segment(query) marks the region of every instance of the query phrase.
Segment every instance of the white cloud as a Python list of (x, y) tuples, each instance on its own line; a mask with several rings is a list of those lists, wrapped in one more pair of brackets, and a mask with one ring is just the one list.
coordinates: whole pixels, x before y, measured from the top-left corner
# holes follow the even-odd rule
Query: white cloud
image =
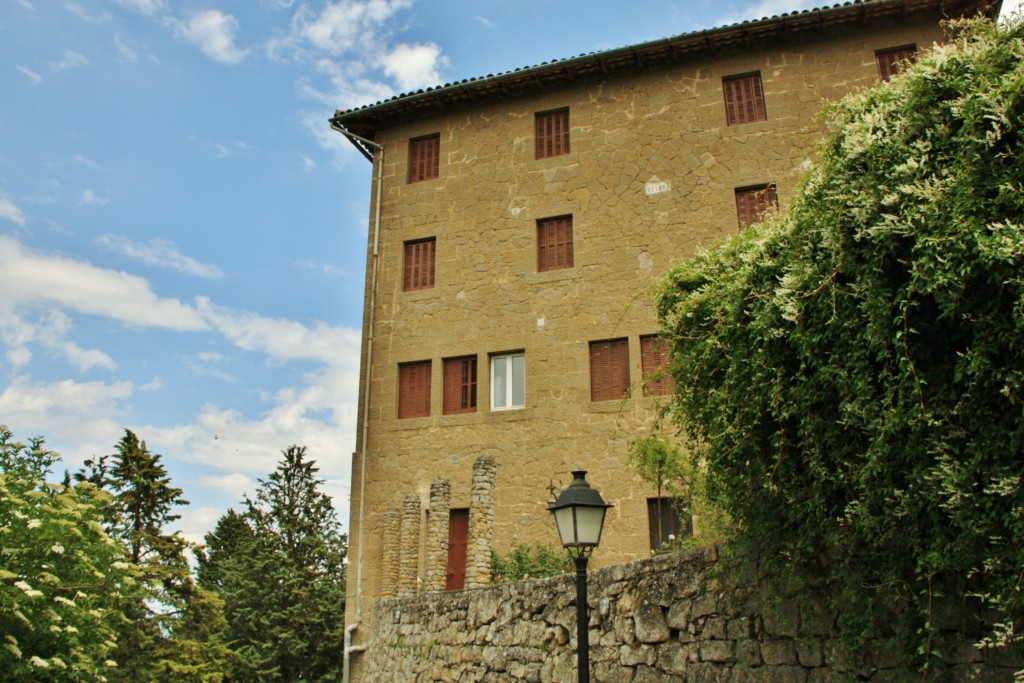
[(412, 7), (412, 0), (342, 0), (328, 3), (318, 14), (303, 4), (293, 17), (289, 34), (285, 38), (272, 40), (267, 43), (267, 50), (271, 57), (281, 52), (303, 53), (310, 49), (336, 56), (346, 52), (359, 53), (359, 57), (376, 52), (386, 39), (385, 25), (398, 11)]
[(138, 387), (140, 392), (149, 392), (156, 391), (162, 388), (163, 384), (162, 378), (159, 376), (155, 376), (151, 381), (144, 384)]
[(42, 82), (43, 78), (41, 75), (23, 66), (18, 66), (17, 70), (27, 77), (35, 84)]
[(999, 18), (1001, 21), (1005, 21), (1014, 15), (1018, 15), (1018, 18), (1024, 18), (1019, 15), (1024, 14), (1024, 0), (1003, 0), (1000, 12)]
[(208, 325), (194, 308), (177, 300), (157, 296), (143, 278), (125, 273), (99, 268), (87, 263), (60, 256), (38, 254), (27, 249), (10, 236), (0, 235), (0, 291), (4, 291), (4, 303), (10, 306), (57, 307), (82, 313), (104, 316), (128, 325), (178, 330), (208, 330)]
[(96, 163), (80, 154), (75, 154), (73, 157), (73, 161), (91, 170), (98, 171), (104, 170)]
[(68, 379), (52, 382), (32, 382), (26, 375), (15, 376), (0, 395), (0, 413), (9, 424), (37, 425), (72, 418), (77, 422), (87, 421), (101, 415), (117, 414), (122, 412), (122, 401), (132, 395), (132, 383), (125, 381), (109, 383), (96, 381), (90, 382), (78, 382)]
[(94, 239), (94, 244), (110, 250), (123, 256), (149, 265), (174, 269), (183, 273), (204, 278), (215, 279), (223, 277), (223, 271), (215, 265), (202, 263), (178, 251), (170, 242), (160, 239), (155, 239), (142, 242), (136, 242), (124, 237), (112, 234), (103, 234)]
[(381, 63), (386, 74), (395, 79), (401, 89), (406, 91), (439, 84), (442, 79), (437, 69), (447, 61), (441, 55), (441, 49), (436, 45), (432, 43), (423, 45), (411, 45), (401, 44), (396, 46), (387, 54), (381, 57)]
[(27, 224), (23, 211), (6, 197), (0, 196), (0, 219), (5, 219), (23, 227)]
[(309, 172), (316, 168), (317, 164), (315, 160), (308, 156), (300, 153), (300, 157), (302, 161), (304, 171)]
[(171, 22), (178, 37), (196, 45), (211, 59), (228, 64), (240, 63), (250, 52), (235, 45), (235, 37), (239, 29), (239, 23), (233, 15), (224, 13), (218, 10), (204, 10), (195, 13), (185, 22), (175, 20)]
[(59, 61), (50, 63), (51, 68), (55, 71), (62, 71), (83, 66), (88, 63), (88, 59), (83, 55), (77, 52), (65, 48), (63, 58)]
[(164, 0), (115, 0), (118, 4), (146, 15), (153, 15), (163, 10), (166, 4)]
[(87, 189), (81, 193), (80, 203), (84, 205), (90, 205), (105, 206), (109, 204), (110, 202), (109, 198), (101, 197), (97, 195), (92, 189)]
[(20, 369), (31, 362), (32, 356), (31, 352), (27, 349), (23, 347), (19, 347), (8, 350), (6, 354), (5, 354), (9, 362), (16, 371)]
[(760, 0), (760, 1), (738, 13), (725, 16), (717, 21), (715, 25), (726, 25), (749, 20), (756, 20), (777, 15), (819, 7), (824, 4), (815, 0)]

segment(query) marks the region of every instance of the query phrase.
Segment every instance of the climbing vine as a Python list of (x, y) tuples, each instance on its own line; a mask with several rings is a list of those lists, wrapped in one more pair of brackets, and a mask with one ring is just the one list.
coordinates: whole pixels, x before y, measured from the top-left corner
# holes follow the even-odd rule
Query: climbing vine
[[(707, 467), (707, 496), (728, 512), (737, 534), (766, 560), (792, 573), (823, 579), (835, 588), (837, 613), (871, 615), (870, 602), (897, 601), (920, 630), (921, 640), (907, 651), (927, 668), (935, 623), (932, 598), (939, 595), (975, 600), (997, 617), (984, 623), (986, 646), (1019, 639), (1024, 623), (1024, 146), (1024, 31), (1019, 23), (1002, 26), (977, 20), (949, 25), (955, 39), (924, 54), (900, 76), (869, 91), (850, 96), (826, 112), (833, 128), (790, 211), (772, 217), (669, 273), (656, 300), (664, 334), (672, 340), (675, 393), (670, 412)], [(871, 629), (870, 615), (842, 623), (850, 631)]]

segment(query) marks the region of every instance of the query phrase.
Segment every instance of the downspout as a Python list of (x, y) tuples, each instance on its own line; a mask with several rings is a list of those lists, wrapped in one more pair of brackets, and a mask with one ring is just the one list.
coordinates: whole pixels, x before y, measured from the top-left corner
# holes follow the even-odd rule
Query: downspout
[(372, 255), (370, 293), (368, 305), (367, 330), (366, 368), (363, 398), (363, 421), (360, 442), (360, 488), (355, 595), (356, 605), (354, 621), (345, 627), (343, 669), (343, 683), (350, 683), (350, 660), (351, 654), (365, 651), (365, 646), (351, 646), (352, 635), (361, 622), (361, 589), (362, 583), (366, 470), (369, 430), (368, 431), (375, 318), (375, 302), (377, 278), (381, 213), (384, 149), (382, 145), (356, 135), (346, 130), (335, 120), (331, 120), (331, 127), (347, 137), (355, 145), (356, 141), (375, 150), (377, 172)]

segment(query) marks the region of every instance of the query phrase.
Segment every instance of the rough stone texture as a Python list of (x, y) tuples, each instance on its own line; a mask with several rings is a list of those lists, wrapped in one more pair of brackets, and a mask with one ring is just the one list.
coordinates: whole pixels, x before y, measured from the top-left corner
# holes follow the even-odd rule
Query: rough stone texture
[(399, 570), (397, 595), (402, 596), (412, 595), (418, 592), (418, 571), (419, 545), (421, 518), (421, 507), (419, 498), (414, 495), (409, 495), (404, 498), (403, 504), (400, 531), (399, 552)]
[(469, 531), (466, 574), (466, 588), (480, 587), (490, 583), (491, 565), (492, 532), (494, 519), (494, 492), (497, 470), (494, 458), (489, 456), (482, 456), (474, 462), (470, 496)]
[(436, 478), (431, 485), (430, 491), (426, 554), (426, 564), (424, 586), (427, 591), (444, 591), (446, 584), (447, 550), (449, 535), (449, 520), (451, 489), (450, 483), (446, 479)]
[(381, 588), (383, 596), (395, 596), (398, 590), (400, 559), (399, 555), (401, 532), (401, 516), (397, 509), (392, 508), (385, 511), (383, 520), (382, 567)]
[[(862, 661), (852, 666), (837, 642), (826, 636), (783, 635), (808, 603), (791, 595), (783, 595), (766, 582), (735, 571), (711, 548), (611, 567), (590, 573), (588, 604), (590, 608), (591, 673), (594, 683), (639, 683), (665, 681), (692, 683), (821, 683), (856, 681), (887, 683), (921, 680), (921, 673), (901, 667), (893, 652), (893, 635), (875, 640)], [(361, 680), (377, 683), (509, 681), (560, 683), (575, 681), (575, 603), (574, 576), (494, 586), (481, 589), (378, 600), (369, 646), (360, 663)], [(1024, 668), (1024, 650), (982, 652), (971, 646), (975, 636), (950, 630), (940, 632), (946, 667), (927, 678), (934, 683), (1011, 683), (1014, 669)], [(805, 607), (813, 613), (821, 616), (820, 607)], [(692, 621), (679, 616), (699, 613)], [(662, 603), (651, 597), (668, 596)]]

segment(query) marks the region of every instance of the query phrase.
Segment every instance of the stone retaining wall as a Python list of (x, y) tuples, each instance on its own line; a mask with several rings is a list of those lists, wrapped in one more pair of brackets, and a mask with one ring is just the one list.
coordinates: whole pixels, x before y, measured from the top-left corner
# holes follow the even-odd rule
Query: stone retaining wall
[[(592, 681), (612, 683), (646, 683), (651, 681), (815, 683), (829, 681), (962, 681), (1011, 682), (1015, 669), (1024, 669), (1022, 652), (977, 651), (969, 617), (957, 608), (944, 611), (935, 643), (943, 661), (926, 679), (921, 673), (901, 667), (897, 637), (889, 633), (873, 641), (863, 662), (853, 663), (835, 640), (834, 619), (821, 604), (772, 591), (764, 581), (727, 569), (732, 563), (720, 561), (717, 549), (708, 548), (610, 567), (590, 574), (589, 591)], [(576, 682), (574, 576), (564, 577), (455, 592), (378, 600), (367, 650), (358, 663), (358, 681), (474, 682), (535, 681), (546, 683)]]

